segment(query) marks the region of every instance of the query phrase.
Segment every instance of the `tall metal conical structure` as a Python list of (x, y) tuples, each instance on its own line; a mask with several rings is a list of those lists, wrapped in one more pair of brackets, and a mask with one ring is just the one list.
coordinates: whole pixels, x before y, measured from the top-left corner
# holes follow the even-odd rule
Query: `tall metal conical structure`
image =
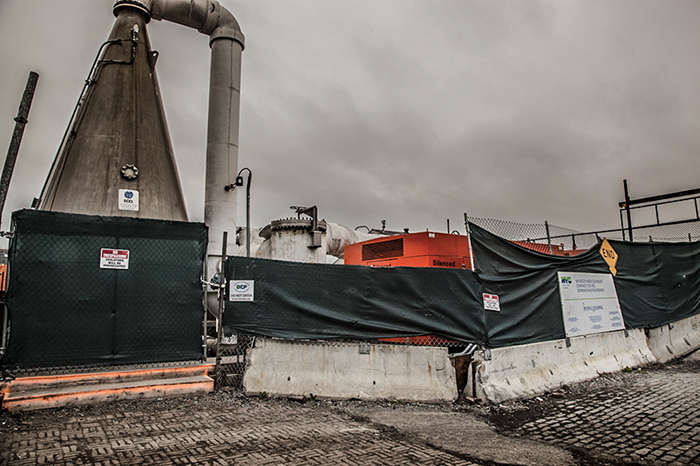
[[(241, 74), (241, 59), (246, 40), (234, 15), (216, 0), (116, 0), (113, 6), (116, 21), (108, 41), (101, 47), (40, 196), (38, 209), (101, 215), (115, 215), (161, 219), (188, 220), (155, 74), (156, 53), (151, 51), (145, 25), (152, 19), (168, 21), (195, 29), (208, 36), (211, 53), (204, 200), (204, 219), (209, 231), (207, 270), (212, 275), (220, 263), (224, 232), (236, 230), (236, 190), (230, 189), (237, 173)], [(213, 294), (207, 302), (212, 315), (218, 314), (217, 297)], [(228, 251), (233, 249), (233, 235), (228, 235)]]
[(157, 53), (151, 50), (146, 24), (150, 19), (149, 12), (136, 8), (122, 8), (115, 10), (116, 20), (108, 40), (103, 44), (79, 101), (42, 192), (38, 209), (86, 214), (111, 215), (187, 221), (187, 214), (155, 72)]

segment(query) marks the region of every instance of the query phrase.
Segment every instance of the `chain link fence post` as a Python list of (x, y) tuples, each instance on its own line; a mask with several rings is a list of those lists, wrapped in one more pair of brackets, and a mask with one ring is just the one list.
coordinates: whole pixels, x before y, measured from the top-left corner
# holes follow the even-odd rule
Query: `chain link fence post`
[(464, 218), (465, 228), (467, 236), (469, 252), (470, 260), (470, 269), (473, 273), (475, 270), (475, 263), (473, 249), (471, 239), (471, 233), (469, 225), (469, 219), (468, 214), (464, 211)]
[(223, 238), (221, 260), (221, 265), (220, 280), (218, 292), (218, 305), (217, 328), (216, 353), (215, 371), (216, 377), (216, 385), (221, 386), (223, 379), (222, 369), (221, 365), (222, 361), (221, 345), (223, 333), (223, 321), (225, 306), (224, 302), (226, 286), (226, 279), (224, 271), (225, 260), (227, 253), (227, 238), (228, 234), (225, 230), (223, 233)]

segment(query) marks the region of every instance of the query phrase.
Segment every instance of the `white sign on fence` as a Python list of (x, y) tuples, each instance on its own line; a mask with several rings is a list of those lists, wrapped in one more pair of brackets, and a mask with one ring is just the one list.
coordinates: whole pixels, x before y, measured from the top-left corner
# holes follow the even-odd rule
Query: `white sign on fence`
[(500, 303), (498, 295), (483, 293), (483, 299), (484, 309), (491, 311), (500, 312)]
[(229, 300), (232, 301), (244, 302), (247, 301), (251, 302), (254, 301), (254, 280), (231, 280), (229, 288)]
[(127, 250), (102, 248), (100, 251), (100, 268), (107, 269), (129, 269), (129, 251)]
[(577, 336), (625, 329), (624, 323), (612, 275), (603, 273), (558, 272), (559, 287), (565, 331), (567, 337)]

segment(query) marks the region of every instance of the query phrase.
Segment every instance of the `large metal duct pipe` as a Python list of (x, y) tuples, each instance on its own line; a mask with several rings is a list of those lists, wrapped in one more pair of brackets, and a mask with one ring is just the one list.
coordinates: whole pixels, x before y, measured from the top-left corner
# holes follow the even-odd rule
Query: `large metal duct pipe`
[[(207, 139), (204, 219), (209, 228), (209, 240), (207, 265), (210, 276), (215, 271), (220, 260), (223, 230), (234, 232), (236, 228), (236, 190), (226, 191), (225, 186), (231, 184), (237, 172), (240, 101), (241, 59), (245, 38), (234, 16), (216, 0), (117, 0), (114, 5), (115, 15), (120, 8), (136, 8), (147, 13), (152, 19), (169, 21), (193, 28), (210, 37), (211, 59), (209, 105)], [(235, 247), (231, 242), (226, 250), (232, 251)], [(231, 241), (234, 235), (230, 234)]]

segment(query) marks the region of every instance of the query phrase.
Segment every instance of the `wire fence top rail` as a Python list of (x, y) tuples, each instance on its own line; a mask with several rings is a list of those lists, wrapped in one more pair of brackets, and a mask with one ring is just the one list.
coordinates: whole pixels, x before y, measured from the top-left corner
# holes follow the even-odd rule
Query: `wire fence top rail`
[[(551, 244), (560, 251), (580, 251), (594, 246), (600, 239), (623, 240), (629, 240), (626, 228), (615, 228), (586, 231), (580, 231), (545, 222), (541, 223), (528, 223), (484, 217), (468, 217), (469, 221), (509, 241), (528, 247), (528, 244), (543, 245)], [(675, 220), (657, 224), (653, 223), (633, 226), (635, 242), (690, 242), (700, 240), (700, 219), (690, 218), (691, 219)], [(546, 253), (549, 251), (538, 247), (537, 251)]]

